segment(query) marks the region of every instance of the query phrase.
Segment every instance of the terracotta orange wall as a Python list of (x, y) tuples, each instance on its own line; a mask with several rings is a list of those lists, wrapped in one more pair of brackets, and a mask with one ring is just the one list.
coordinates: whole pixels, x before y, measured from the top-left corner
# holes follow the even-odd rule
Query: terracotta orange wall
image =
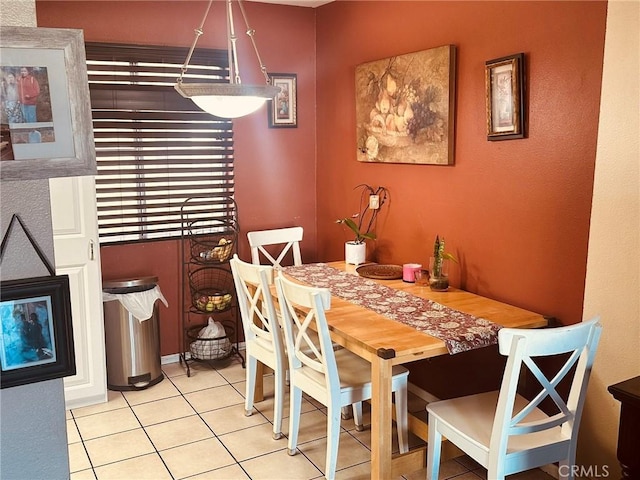
[[(343, 243), (350, 236), (333, 222), (356, 211), (357, 194), (352, 189), (362, 183), (389, 188), (392, 203), (385, 210), (371, 257), (383, 263), (427, 262), (436, 233), (446, 238), (447, 246), (462, 262), (452, 273), (452, 282), (471, 291), (558, 318), (565, 325), (581, 320), (600, 96), (607, 2), (457, 2), (366, 2), (339, 1), (318, 9), (317, 26), (318, 253), (322, 260), (343, 259)], [(458, 47), (455, 166), (357, 163), (356, 159), (354, 68), (361, 63), (448, 44)], [(527, 139), (492, 142), (486, 140), (484, 61), (520, 52), (526, 53), (529, 126)]]
[[(305, 261), (316, 260), (315, 97), (315, 13), (313, 9), (251, 3), (244, 3), (249, 22), (256, 31), (256, 40), (262, 58), (270, 72), (297, 73), (298, 128), (268, 129), (266, 109), (250, 117), (236, 120), (234, 127), (236, 198), (240, 215), (240, 257), (250, 259), (245, 233), (251, 230), (300, 225), (306, 230), (302, 250)], [(38, 26), (46, 27), (83, 29), (86, 41), (156, 45), (190, 46), (193, 40), (193, 31), (201, 22), (207, 2), (199, 1), (61, 1), (36, 1)], [(109, 279), (140, 275), (157, 275), (162, 290), (170, 305), (169, 309), (160, 307), (162, 356), (179, 352), (179, 253), (177, 241), (164, 241), (143, 244), (105, 247), (101, 249), (103, 277)], [(223, 2), (214, 3), (197, 46), (226, 49)], [(263, 82), (253, 50), (245, 38), (240, 16), (235, 12), (241, 74), (244, 83)]]

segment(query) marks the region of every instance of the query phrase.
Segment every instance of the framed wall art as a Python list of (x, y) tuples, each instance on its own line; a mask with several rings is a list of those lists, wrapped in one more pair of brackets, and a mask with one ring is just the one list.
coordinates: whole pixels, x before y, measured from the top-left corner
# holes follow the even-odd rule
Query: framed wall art
[(7, 388), (76, 374), (68, 275), (33, 278), (0, 282), (0, 388)]
[(1, 123), (9, 128), (2, 130), (3, 153), (0, 166), (0, 176), (2, 180), (20, 180), (72, 176), (91, 175), (96, 173), (96, 161), (83, 34), (81, 30), (22, 27), (3, 27), (0, 51), (1, 103)]
[(268, 76), (274, 86), (280, 87), (281, 91), (268, 104), (268, 112), (269, 128), (297, 128), (297, 74), (273, 73)]
[(440, 165), (452, 165), (454, 161), (455, 100), (456, 46), (447, 45), (418, 52), (388, 58), (358, 65), (355, 72), (357, 151), (357, 160), (363, 162), (404, 163)]
[(524, 75), (524, 53), (519, 53), (514, 55), (503, 57), (485, 62), (486, 101), (487, 121), (487, 136), (490, 141), (525, 138), (525, 118)]

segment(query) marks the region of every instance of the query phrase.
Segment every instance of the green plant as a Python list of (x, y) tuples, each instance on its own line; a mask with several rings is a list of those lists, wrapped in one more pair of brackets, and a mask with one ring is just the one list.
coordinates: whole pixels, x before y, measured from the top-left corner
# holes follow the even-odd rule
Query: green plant
[[(360, 208), (359, 212), (351, 216), (336, 220), (336, 223), (343, 224), (350, 228), (355, 235), (354, 243), (359, 244), (364, 243), (367, 239), (376, 240), (376, 234), (371, 232), (381, 208), (388, 198), (388, 192), (386, 188), (381, 186), (374, 190), (370, 185), (362, 184), (355, 187), (355, 189), (362, 188), (360, 200)], [(370, 195), (378, 195), (378, 209), (370, 209)]]
[(438, 277), (442, 276), (442, 266), (444, 260), (449, 260), (453, 261), (457, 264), (457, 260), (453, 254), (444, 251), (445, 245), (445, 238), (440, 239), (438, 235), (436, 235), (434, 246), (433, 256), (434, 260), (431, 275), (434, 277)]

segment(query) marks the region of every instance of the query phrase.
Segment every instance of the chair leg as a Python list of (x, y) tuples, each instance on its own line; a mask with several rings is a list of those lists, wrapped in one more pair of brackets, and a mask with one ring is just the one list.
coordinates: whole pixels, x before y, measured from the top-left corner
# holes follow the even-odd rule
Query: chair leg
[(255, 393), (256, 378), (257, 372), (257, 359), (251, 355), (247, 354), (246, 363), (246, 381), (245, 404), (245, 416), (251, 416), (253, 412), (253, 401)]
[(336, 405), (329, 405), (327, 415), (328, 415), (327, 422), (327, 446), (325, 472), (326, 479), (331, 480), (335, 479), (335, 473), (337, 465), (337, 459), (340, 431), (340, 408)]
[(362, 408), (362, 402), (357, 402), (352, 405), (353, 414), (356, 431), (360, 432), (364, 431), (363, 419)]
[(399, 388), (395, 393), (396, 423), (396, 427), (398, 436), (399, 450), (401, 454), (409, 452), (408, 435), (408, 419), (407, 392), (406, 388)]
[(275, 383), (274, 388), (275, 389), (274, 396), (274, 409), (273, 432), (273, 439), (278, 440), (283, 437), (282, 428), (282, 424), (284, 401), (284, 380), (283, 369), (280, 365), (277, 371), (275, 371), (274, 376)]
[(431, 415), (429, 415), (428, 422), (429, 427), (428, 430), (428, 440), (427, 463), (427, 480), (438, 480), (439, 476), (439, 471), (441, 451), (442, 436), (438, 430), (437, 420)]
[(289, 426), (288, 453), (290, 455), (296, 455), (297, 441), (300, 420), (302, 393), (302, 389), (292, 386), (290, 390), (290, 415)]

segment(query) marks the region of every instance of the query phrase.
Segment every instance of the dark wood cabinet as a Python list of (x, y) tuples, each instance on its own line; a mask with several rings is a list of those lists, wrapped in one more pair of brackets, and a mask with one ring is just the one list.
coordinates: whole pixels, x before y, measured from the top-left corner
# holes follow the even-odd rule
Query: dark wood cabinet
[(618, 438), (617, 457), (622, 468), (622, 479), (640, 479), (640, 376), (634, 378), (609, 386), (608, 390), (617, 400), (621, 402), (621, 407)]

